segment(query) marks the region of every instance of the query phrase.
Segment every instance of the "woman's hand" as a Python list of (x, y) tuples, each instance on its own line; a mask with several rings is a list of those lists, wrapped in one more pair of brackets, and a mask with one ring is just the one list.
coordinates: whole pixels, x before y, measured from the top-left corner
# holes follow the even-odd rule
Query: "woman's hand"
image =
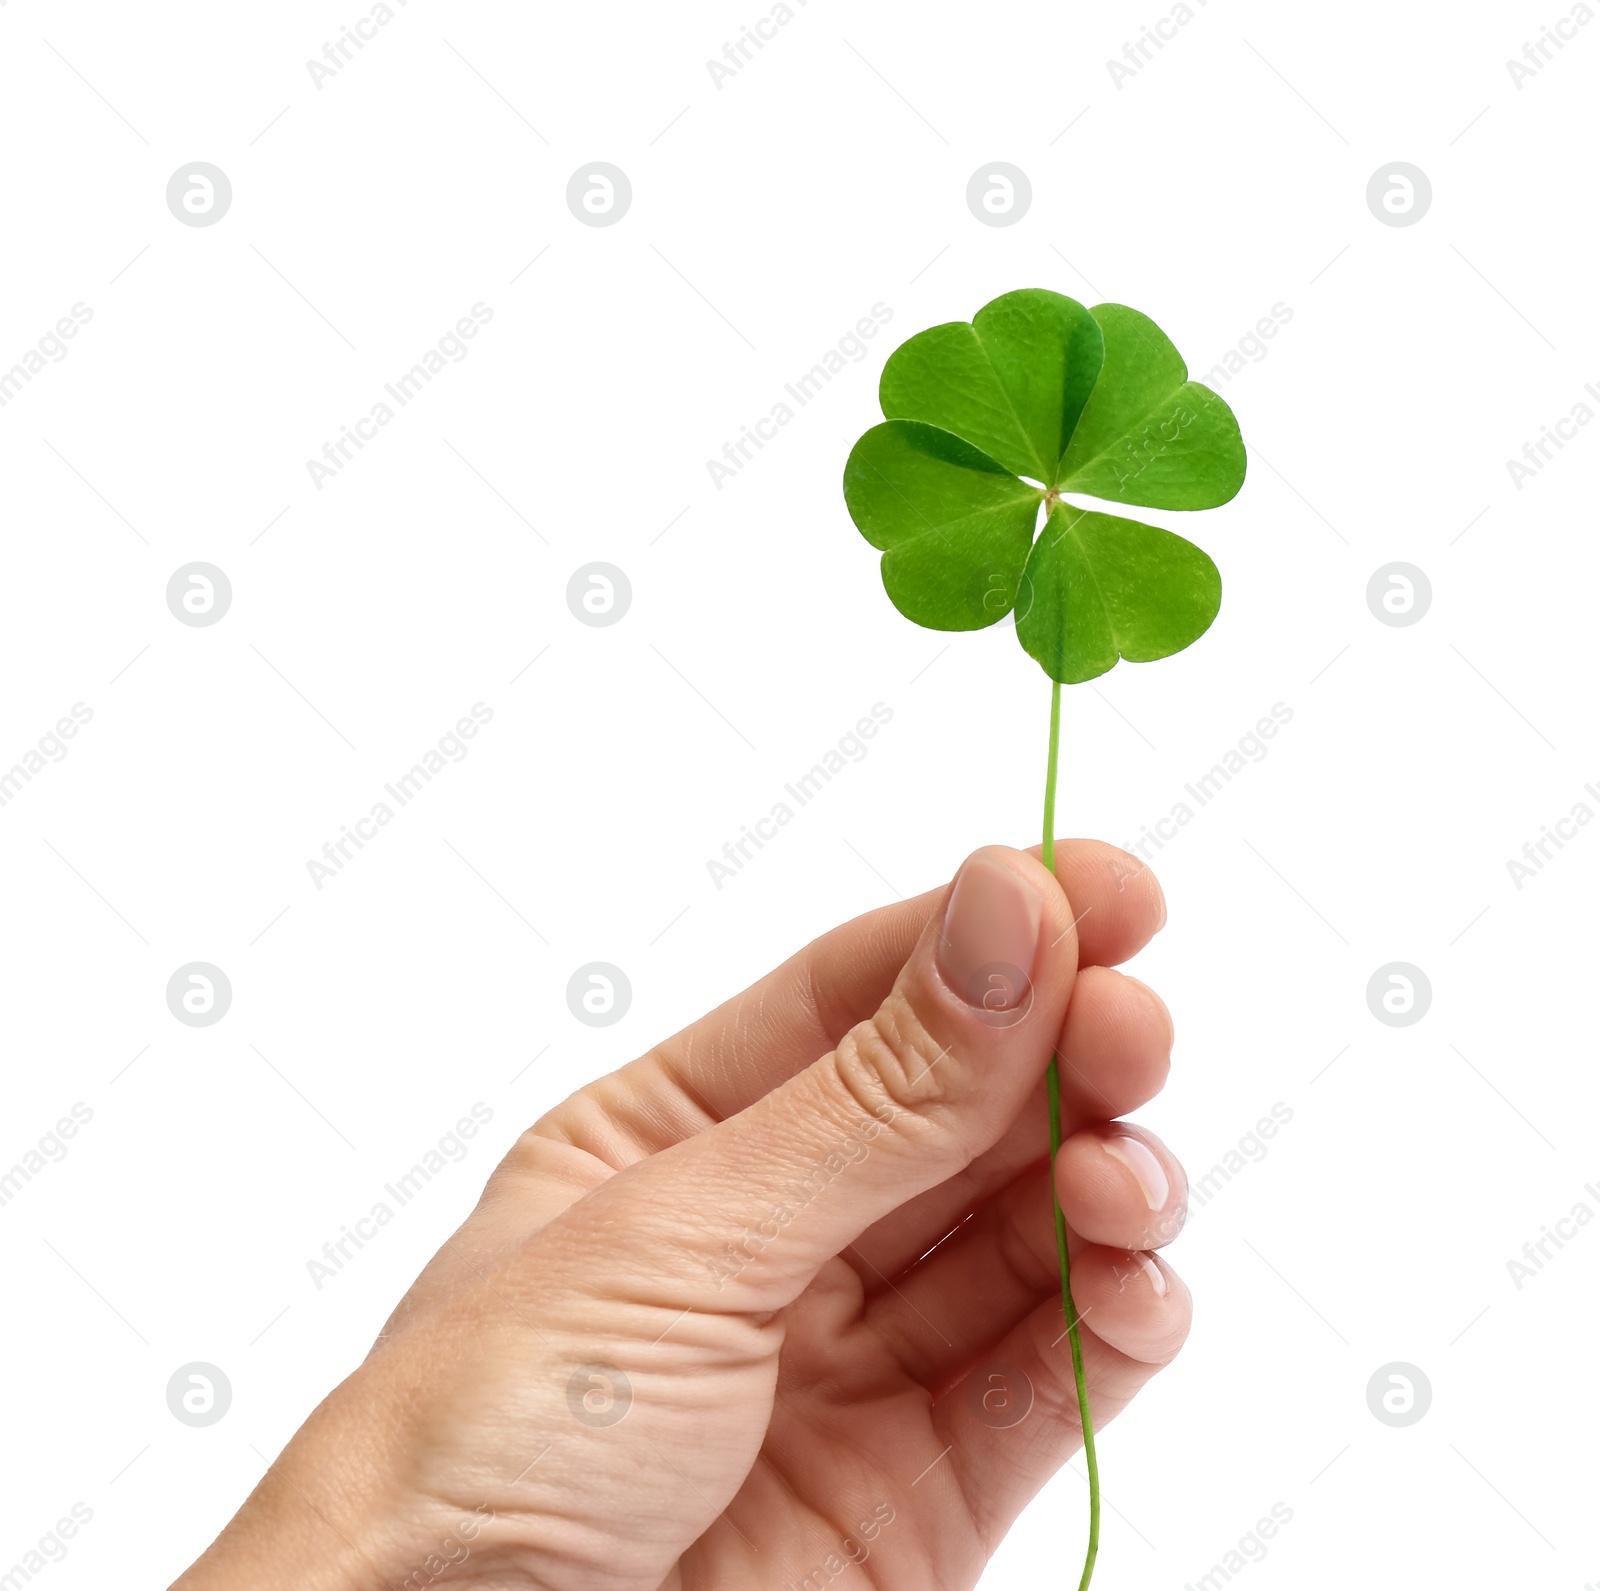
[(1087, 840), (1058, 847), (1058, 881), (1031, 854), (995, 846), (975, 852), (950, 886), (839, 927), (675, 1038), (576, 1094), (525, 1133), (492, 1177), (477, 1209), (422, 1273), (362, 1366), (318, 1408), (181, 1587), (539, 1587), (557, 1591), (821, 1589), (858, 1562), (879, 1591), (972, 1586), (1018, 1512), (1081, 1442), (1054, 1252), (1043, 1075), (1053, 1050), (1061, 1055), (1065, 1139), (1055, 1177), (1071, 1231), (1072, 1277), (1096, 1425), (1108, 1421), (1181, 1346), (1189, 1322), (1189, 1293), (1154, 1250), (1182, 1225), (1183, 1170), (1152, 1135), (1114, 1120), (1161, 1089), (1173, 1034), (1164, 1004), (1143, 985), (1112, 970), (1160, 929), (1166, 911), (1153, 876), (1125, 852)]

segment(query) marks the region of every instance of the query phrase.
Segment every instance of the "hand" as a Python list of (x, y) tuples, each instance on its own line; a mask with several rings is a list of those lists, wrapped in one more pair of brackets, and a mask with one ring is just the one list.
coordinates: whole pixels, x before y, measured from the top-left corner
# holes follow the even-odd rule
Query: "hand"
[(577, 1093), (524, 1134), (492, 1177), (477, 1209), (422, 1273), (361, 1367), (316, 1410), (215, 1544), (177, 1584), (184, 1588), (452, 1586), (598, 1591), (819, 1589), (860, 1562), (879, 1591), (972, 1586), (1018, 1512), (1081, 1442), (1054, 1250), (1043, 1075), (1053, 1049), (1061, 1055), (1065, 1134), (1055, 1180), (1071, 1228), (1072, 1278), (1096, 1426), (1111, 1418), (1182, 1345), (1191, 1312), (1186, 1288), (1152, 1252), (1182, 1225), (1183, 1170), (1152, 1135), (1113, 1119), (1150, 1099), (1165, 1082), (1173, 1033), (1165, 1007), (1147, 987), (1109, 968), (1140, 949), (1166, 918), (1154, 876), (1122, 851), (1087, 840), (1058, 848), (1058, 881), (1030, 854), (994, 846), (973, 854), (949, 886), (838, 927), (677, 1037)]

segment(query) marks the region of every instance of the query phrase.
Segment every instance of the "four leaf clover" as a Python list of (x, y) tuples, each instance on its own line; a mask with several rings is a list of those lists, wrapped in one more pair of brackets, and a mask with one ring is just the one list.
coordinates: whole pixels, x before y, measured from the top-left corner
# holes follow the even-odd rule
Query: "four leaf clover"
[(1052, 291), (1025, 288), (993, 299), (968, 322), (939, 325), (911, 337), (889, 357), (880, 382), (880, 403), (887, 420), (861, 436), (845, 465), (844, 494), (850, 515), (866, 540), (881, 551), (885, 591), (902, 614), (929, 629), (974, 630), (995, 624), (1014, 610), (1019, 642), (1057, 684), (1083, 682), (1106, 672), (1120, 660), (1149, 661), (1181, 651), (1206, 631), (1220, 607), (1221, 577), (1205, 551), (1167, 530), (1068, 502), (1063, 493), (1081, 494), (1124, 505), (1193, 511), (1222, 505), (1238, 492), (1245, 477), (1245, 451), (1233, 413), (1215, 392), (1191, 380), (1175, 346), (1148, 317), (1119, 304), (1086, 307)]

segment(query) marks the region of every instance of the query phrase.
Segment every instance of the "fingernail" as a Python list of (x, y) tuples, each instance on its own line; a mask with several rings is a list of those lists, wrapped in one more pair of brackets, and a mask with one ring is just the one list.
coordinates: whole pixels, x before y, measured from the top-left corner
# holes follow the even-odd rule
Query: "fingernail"
[(980, 855), (969, 860), (959, 873), (948, 905), (936, 953), (937, 968), (948, 986), (971, 1006), (990, 1011), (1011, 1011), (1023, 1005), (1031, 993), (1031, 977), (1042, 917), (1042, 897), (1028, 881), (997, 860)]
[(1168, 1291), (1168, 1281), (1152, 1254), (1140, 1253), (1136, 1256), (1157, 1297), (1164, 1298)]
[(1158, 1157), (1142, 1140), (1127, 1134), (1118, 1134), (1102, 1140), (1104, 1150), (1133, 1173), (1151, 1211), (1158, 1211), (1163, 1209), (1170, 1195), (1170, 1183)]

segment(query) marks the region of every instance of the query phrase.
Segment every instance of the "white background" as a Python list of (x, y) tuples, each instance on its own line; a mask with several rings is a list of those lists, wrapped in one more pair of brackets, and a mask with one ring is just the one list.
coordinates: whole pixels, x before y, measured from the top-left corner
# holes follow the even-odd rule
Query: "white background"
[[(1049, 688), (1009, 630), (939, 637), (899, 618), (841, 504), (838, 476), (895, 343), (1021, 285), (1135, 304), (1166, 328), (1200, 379), (1280, 304), (1293, 316), (1222, 390), (1252, 450), (1245, 491), (1214, 515), (1153, 517), (1195, 536), (1224, 571), (1223, 613), (1191, 652), (1068, 691), (1061, 831), (1132, 841), (1280, 701), (1289, 726), (1157, 855), (1172, 921), (1134, 969), (1168, 998), (1180, 1035), (1170, 1089), (1145, 1115), (1200, 1177), (1281, 1101), (1293, 1121), (1202, 1210), (1172, 1254), (1197, 1295), (1186, 1353), (1103, 1438), (1105, 1587), (1180, 1587), (1202, 1576), (1278, 1501), (1294, 1519), (1241, 1575), (1255, 1587), (1507, 1583), (1572, 1588), (1596, 1578), (1593, 1325), (1600, 1232), (1587, 1226), (1519, 1289), (1506, 1263), (1579, 1201), (1600, 1210), (1591, 983), (1600, 834), (1586, 827), (1518, 890), (1506, 864), (1600, 779), (1592, 703), (1595, 426), (1518, 487), (1505, 463), (1599, 383), (1591, 153), (1600, 28), (1588, 25), (1520, 88), (1506, 68), (1562, 6), (1364, 3), (1325, 9), (1213, 0), (1120, 85), (1105, 64), (1167, 11), (1157, 5), (807, 6), (720, 89), (705, 64), (765, 10), (715, 5), (541, 8), (415, 0), (320, 89), (305, 64), (364, 11), (313, 4), (72, 8), (14, 0), (0, 8), (0, 369), (82, 303), (94, 317), (0, 412), (0, 766), (20, 759), (79, 701), (94, 718), (0, 813), (7, 971), (0, 1170), (81, 1101), (94, 1118), (0, 1213), (5, 1338), (0, 1573), (79, 1501), (94, 1513), (45, 1586), (163, 1585), (209, 1541), (315, 1401), (347, 1371), (516, 1132), (555, 1100), (726, 997), (828, 924), (943, 880), (976, 844), (1036, 838)], [(494, 1117), (467, 1153), (320, 1292), (306, 1263), (478, 1100)], [(720, 891), (706, 865), (878, 701), (894, 715), (871, 749)], [(306, 865), (478, 701), (495, 716), (456, 763), (319, 892)], [(983, 1583), (1030, 1588), (1077, 1576), (1085, 1485), (1075, 1464), (1028, 1511)], [(320, 491), (305, 465), (478, 302), (494, 312), (468, 351)], [(705, 465), (880, 302), (887, 329), (720, 491)], [(571, 971), (599, 959), (627, 971), (634, 1003), (614, 1028), (580, 1026), (564, 999)], [(234, 1399), (220, 1424), (191, 1430), (167, 1412), (167, 1378), (190, 1360), (222, 1367)], [(583, 627), (566, 607), (568, 577), (595, 559), (628, 573), (633, 606), (613, 628)], [(227, 172), (234, 201), (217, 226), (180, 226), (164, 202), (169, 176), (198, 159)], [(226, 570), (234, 600), (214, 627), (180, 625), (164, 601), (169, 575), (194, 559)], [(586, 228), (566, 208), (568, 177), (598, 159), (628, 173), (634, 201), (619, 225)], [(1014, 227), (981, 226), (964, 202), (969, 177), (997, 159), (1029, 174), (1033, 207)], [(1365, 201), (1369, 177), (1397, 160), (1426, 172), (1434, 200), (1418, 225), (1380, 225)], [(225, 969), (234, 1003), (211, 1028), (173, 1020), (166, 980), (194, 959)], [(1366, 982), (1391, 960), (1425, 970), (1432, 1007), (1409, 1028), (1374, 1020)], [(1368, 1378), (1394, 1360), (1426, 1373), (1432, 1408), (1403, 1430), (1368, 1412)], [(1433, 606), (1409, 628), (1379, 623), (1365, 588), (1393, 560), (1427, 572)]]

